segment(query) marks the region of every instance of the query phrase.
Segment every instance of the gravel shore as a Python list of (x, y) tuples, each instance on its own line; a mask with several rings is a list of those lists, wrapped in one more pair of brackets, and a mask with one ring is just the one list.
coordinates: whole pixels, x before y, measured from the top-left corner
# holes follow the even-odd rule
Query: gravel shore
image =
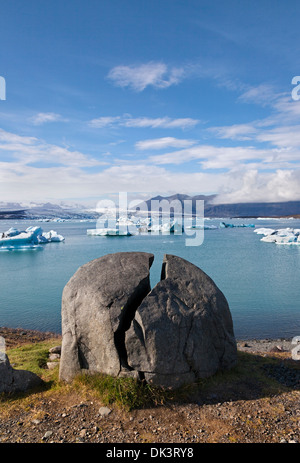
[[(46, 393), (35, 394), (25, 407), (15, 406), (8, 410), (3, 401), (0, 405), (0, 442), (5, 443), (157, 443), (176, 443), (180, 444), (203, 443), (300, 443), (300, 363), (291, 359), (292, 340), (277, 339), (275, 340), (241, 340), (237, 342), (239, 351), (253, 354), (253, 359), (273, 358), (279, 360), (267, 367), (264, 365), (262, 371), (278, 383), (278, 389), (272, 394), (265, 392), (264, 385), (250, 374), (234, 383), (212, 385), (209, 391), (204, 392), (187, 403), (180, 402), (126, 412), (113, 406), (106, 407), (93, 395), (83, 395), (73, 390), (70, 394)], [(0, 336), (5, 337), (8, 346), (12, 347), (28, 343), (33, 343), (53, 338), (53, 333), (41, 333), (31, 330), (0, 328)], [(61, 336), (54, 334), (59, 345)]]

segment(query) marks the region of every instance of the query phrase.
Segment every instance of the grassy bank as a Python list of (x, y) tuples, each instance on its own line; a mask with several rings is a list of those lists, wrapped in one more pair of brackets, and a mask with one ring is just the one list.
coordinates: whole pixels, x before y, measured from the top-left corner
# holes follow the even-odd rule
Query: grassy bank
[[(218, 373), (212, 377), (174, 391), (161, 389), (126, 378), (114, 378), (103, 375), (80, 375), (70, 385), (59, 381), (58, 366), (51, 370), (46, 368), (50, 348), (58, 345), (58, 337), (26, 343), (22, 337), (20, 344), (12, 343), (6, 352), (14, 369), (24, 369), (34, 372), (44, 380), (44, 384), (40, 389), (13, 396), (2, 395), (0, 399), (0, 442), (175, 442), (276, 442), (293, 440), (298, 431), (300, 390), (295, 381), (291, 388), (286, 380), (299, 372), (299, 362), (293, 361), (288, 352), (280, 352), (263, 354), (238, 352), (238, 364), (230, 371)], [(101, 416), (99, 409), (104, 406), (110, 407), (108, 416)]]
[[(299, 370), (299, 362), (292, 361), (286, 353), (273, 353), (263, 356), (238, 351), (238, 362), (236, 367), (229, 371), (219, 372), (210, 378), (198, 380), (195, 384), (182, 387), (175, 391), (167, 390), (139, 382), (132, 378), (115, 378), (104, 375), (80, 375), (69, 385), (59, 381), (58, 374), (59, 366), (51, 370), (46, 367), (49, 356), (49, 349), (57, 345), (58, 341), (55, 337), (42, 342), (29, 343), (17, 346), (8, 349), (7, 353), (13, 368), (18, 369), (28, 370), (40, 376), (44, 381), (44, 385), (39, 393), (49, 396), (59, 394), (64, 395), (71, 392), (82, 393), (83, 399), (86, 394), (92, 395), (106, 405), (113, 405), (125, 410), (162, 405), (178, 402), (197, 401), (215, 391), (219, 398), (221, 391), (224, 400), (235, 398), (245, 398), (270, 396), (290, 389), (287, 386), (270, 375), (271, 370), (286, 364), (285, 369)], [(34, 398), (34, 394), (28, 393), (15, 397), (2, 396), (2, 403), (12, 404), (21, 401), (27, 397)]]

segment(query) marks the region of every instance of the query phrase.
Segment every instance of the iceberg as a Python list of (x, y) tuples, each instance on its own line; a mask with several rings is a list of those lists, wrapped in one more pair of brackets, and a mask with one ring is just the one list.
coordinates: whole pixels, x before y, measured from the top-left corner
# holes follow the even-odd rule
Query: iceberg
[(266, 228), (262, 228), (254, 231), (258, 234), (265, 235), (261, 239), (261, 241), (266, 242), (270, 242), (275, 243), (279, 245), (300, 245), (300, 229), (296, 229), (288, 228), (275, 230)]
[(224, 222), (220, 222), (220, 228), (245, 228), (245, 227), (249, 228), (253, 228), (256, 226), (253, 224), (235, 224), (229, 223), (229, 224)]
[(209, 230), (218, 229), (218, 227), (214, 225), (199, 225), (195, 224), (197, 225), (191, 225), (184, 228), (189, 229), (193, 229), (197, 230), (195, 229), (202, 230)]
[(43, 238), (41, 242), (45, 242), (43, 241), (46, 240), (46, 242), (60, 242), (65, 240), (65, 238), (61, 235), (56, 232), (57, 231), (51, 230), (48, 232), (46, 232), (41, 235), (42, 239)]
[(88, 229), (87, 231), (87, 235), (92, 236), (132, 236), (132, 233), (127, 230), (123, 230), (118, 228), (103, 228), (99, 229)]
[(257, 228), (257, 229), (253, 231), (258, 234), (269, 235), (273, 234), (275, 231), (275, 229), (267, 228)]
[(1, 234), (0, 235), (0, 247), (10, 249), (14, 247), (20, 249), (20, 246), (24, 251), (24, 245), (31, 249), (35, 245), (43, 244), (48, 243), (54, 241), (64, 241), (64, 237), (56, 232), (52, 230), (44, 234), (42, 228), (30, 226), (24, 231), (20, 231), (14, 228), (11, 228), (7, 231)]
[(181, 234), (183, 231), (183, 226), (176, 220), (172, 222), (165, 222), (161, 224), (150, 224), (147, 229), (149, 233), (150, 232), (166, 234), (172, 233), (177, 234)]

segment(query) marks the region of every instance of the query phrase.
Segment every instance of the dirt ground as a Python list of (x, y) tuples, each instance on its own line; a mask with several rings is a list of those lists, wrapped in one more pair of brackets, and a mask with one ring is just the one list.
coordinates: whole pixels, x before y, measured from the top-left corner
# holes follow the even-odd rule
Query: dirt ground
[[(267, 356), (277, 359), (276, 365), (264, 372), (279, 384), (274, 394), (266, 393), (264, 386), (258, 379), (249, 375), (234, 383), (222, 384), (216, 383), (207, 391), (192, 397), (189, 401), (166, 404), (149, 408), (139, 409), (128, 412), (112, 406), (106, 407), (93, 394), (82, 396), (79, 390), (68, 393), (40, 392), (26, 398), (26, 407), (17, 405), (8, 408), (0, 403), (0, 443), (169, 443), (187, 444), (204, 443), (300, 443), (300, 362), (291, 358), (291, 342), (286, 340), (253, 340), (251, 341), (238, 341), (238, 350), (253, 354), (258, 360)], [(41, 333), (30, 330), (0, 328), (0, 336), (5, 337), (8, 348), (53, 338), (53, 333)], [(60, 336), (56, 335), (57, 343), (60, 344)]]

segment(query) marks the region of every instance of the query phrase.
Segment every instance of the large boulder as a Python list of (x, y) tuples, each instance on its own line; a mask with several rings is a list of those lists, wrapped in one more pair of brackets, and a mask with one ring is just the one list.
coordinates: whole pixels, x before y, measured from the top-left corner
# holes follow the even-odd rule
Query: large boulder
[(35, 374), (29, 371), (23, 370), (17, 370), (12, 367), (6, 354), (1, 356), (0, 361), (0, 393), (5, 393), (9, 394), (13, 393), (24, 392), (37, 387), (41, 386), (43, 382), (41, 378)]
[(174, 388), (197, 379), (210, 376), (220, 369), (229, 369), (235, 365), (237, 357), (236, 341), (234, 336), (232, 320), (227, 300), (210, 277), (197, 267), (184, 259), (166, 254), (164, 260), (161, 280), (147, 296), (137, 310), (130, 328), (126, 333), (126, 347), (129, 365), (143, 374), (146, 380), (157, 385)]
[(130, 373), (127, 363), (124, 341), (125, 337), (125, 331), (129, 328), (137, 308), (150, 290), (149, 270), (154, 258), (153, 254), (133, 252), (126, 252), (106, 255), (81, 266), (64, 288), (62, 299), (62, 348), (60, 366), (60, 379), (68, 381), (83, 370), (88, 370), (92, 372), (100, 372), (114, 376)]
[(62, 300), (62, 350), (60, 368), (60, 379), (69, 381), (78, 373), (84, 370), (118, 376), (123, 375), (134, 376), (160, 386), (175, 388), (213, 374), (218, 370), (231, 368), (236, 364), (237, 353), (231, 314), (225, 297), (212, 280), (200, 269), (184, 259), (174, 256), (166, 255), (163, 263), (161, 281), (151, 290), (149, 280), (149, 270), (154, 258), (152, 254), (135, 252), (106, 255), (83, 266), (79, 269), (64, 288)]

